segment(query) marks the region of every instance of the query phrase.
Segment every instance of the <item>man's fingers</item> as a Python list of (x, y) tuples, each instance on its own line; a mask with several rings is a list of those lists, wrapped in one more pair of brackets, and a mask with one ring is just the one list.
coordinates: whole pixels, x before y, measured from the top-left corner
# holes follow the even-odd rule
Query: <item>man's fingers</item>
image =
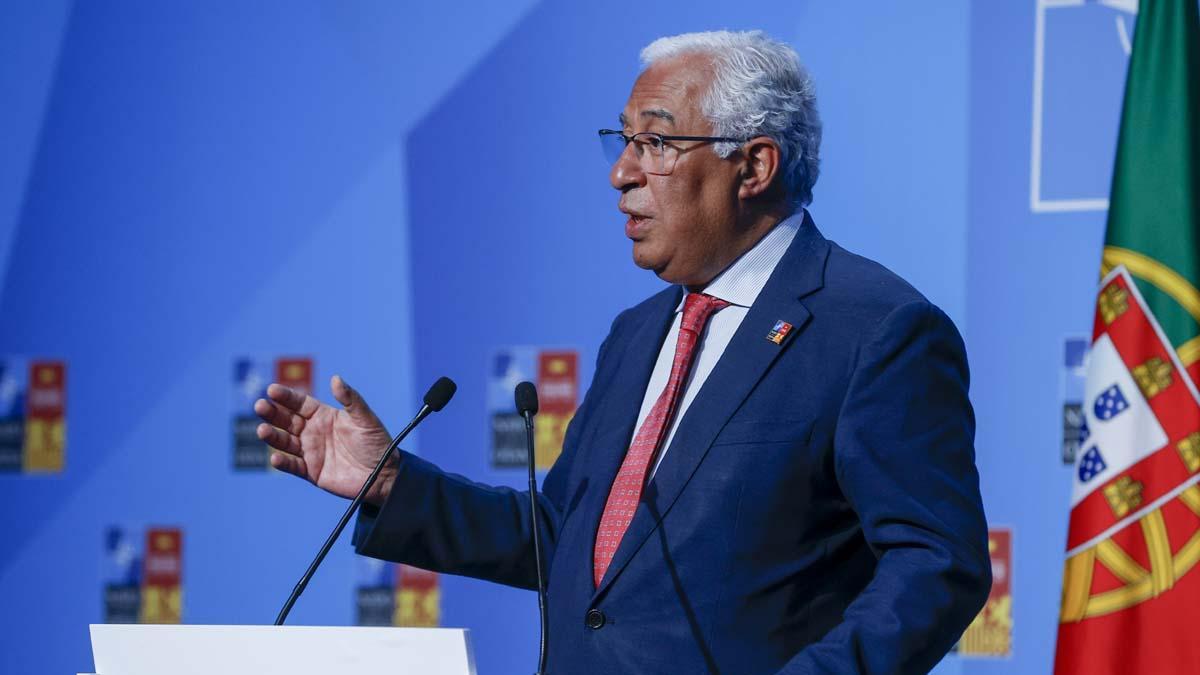
[(348, 414), (358, 423), (364, 426), (374, 426), (380, 424), (378, 419), (357, 390), (350, 387), (340, 375), (334, 375), (331, 379), (331, 389), (336, 400), (341, 403)]
[(282, 405), (266, 399), (257, 399), (253, 405), (254, 412), (262, 419), (269, 424), (284, 430), (294, 435), (299, 435), (304, 427), (305, 419)]
[(286, 454), (279, 452), (272, 452), (270, 456), (270, 463), (273, 468), (307, 479), (309, 478), (306, 465), (303, 459), (295, 456)]
[(296, 456), (301, 455), (301, 449), (299, 438), (277, 427), (265, 423), (259, 424), (256, 430), (257, 437), (265, 442), (274, 449)]
[(334, 374), (330, 381), (331, 390), (334, 397), (343, 407), (347, 408), (352, 405), (354, 397), (352, 390), (341, 376)]
[(273, 383), (268, 386), (267, 393), (268, 398), (289, 410), (307, 419), (315, 413), (319, 405), (316, 399), (296, 390), (277, 383)]

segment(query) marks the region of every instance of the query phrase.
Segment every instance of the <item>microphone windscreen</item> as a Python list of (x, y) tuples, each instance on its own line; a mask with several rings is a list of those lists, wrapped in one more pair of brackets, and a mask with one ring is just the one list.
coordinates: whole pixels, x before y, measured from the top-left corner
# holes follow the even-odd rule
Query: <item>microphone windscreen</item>
[(535, 386), (531, 382), (525, 381), (518, 384), (515, 389), (515, 402), (518, 413), (523, 416), (527, 413), (533, 415), (537, 415), (539, 404)]
[(457, 387), (453, 380), (447, 377), (441, 377), (434, 383), (425, 395), (423, 401), (434, 412), (440, 411), (450, 400), (455, 394)]

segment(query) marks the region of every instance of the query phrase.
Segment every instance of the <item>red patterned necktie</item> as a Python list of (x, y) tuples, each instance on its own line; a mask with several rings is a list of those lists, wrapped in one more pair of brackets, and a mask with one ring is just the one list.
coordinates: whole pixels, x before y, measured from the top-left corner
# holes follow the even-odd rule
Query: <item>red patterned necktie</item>
[(636, 511), (646, 480), (647, 471), (663, 440), (677, 406), (683, 386), (686, 382), (697, 346), (706, 324), (711, 315), (730, 303), (711, 296), (691, 292), (686, 298), (674, 357), (668, 383), (634, 437), (610, 490), (597, 532), (594, 549), (594, 583), (599, 586)]

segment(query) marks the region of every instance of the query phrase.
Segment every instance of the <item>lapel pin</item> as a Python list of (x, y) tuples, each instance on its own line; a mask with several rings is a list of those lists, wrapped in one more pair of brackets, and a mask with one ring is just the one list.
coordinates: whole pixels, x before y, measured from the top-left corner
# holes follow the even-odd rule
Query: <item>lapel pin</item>
[(781, 320), (777, 320), (770, 332), (766, 336), (768, 340), (778, 345), (782, 344), (793, 327), (791, 324)]

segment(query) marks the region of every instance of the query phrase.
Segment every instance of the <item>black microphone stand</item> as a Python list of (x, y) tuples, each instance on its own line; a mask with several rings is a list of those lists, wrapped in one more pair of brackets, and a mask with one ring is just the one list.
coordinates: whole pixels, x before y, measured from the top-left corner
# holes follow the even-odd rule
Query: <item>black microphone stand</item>
[(425, 396), (424, 404), (417, 414), (400, 433), (395, 436), (389, 444), (360, 490), (352, 501), (310, 565), (294, 588), (291, 594), (273, 624), (277, 626), (283, 625), (293, 606), (301, 594), (356, 510), (359, 508), (392, 453), (412, 430), (431, 413), (442, 409), (453, 395), (456, 387), (452, 381), (444, 377), (439, 379)]
[(540, 639), (538, 667), (535, 675), (545, 675), (545, 665), (547, 653), (548, 619), (546, 608), (546, 588), (544, 578), (542, 554), (539, 530), (540, 519), (535, 472), (535, 452), (533, 416), (538, 412), (538, 402), (535, 388), (531, 383), (523, 382), (517, 386), (516, 397), (517, 407), (525, 422), (527, 442), (527, 460), (529, 493), (533, 541), (537, 579), (538, 604), (540, 619)]

